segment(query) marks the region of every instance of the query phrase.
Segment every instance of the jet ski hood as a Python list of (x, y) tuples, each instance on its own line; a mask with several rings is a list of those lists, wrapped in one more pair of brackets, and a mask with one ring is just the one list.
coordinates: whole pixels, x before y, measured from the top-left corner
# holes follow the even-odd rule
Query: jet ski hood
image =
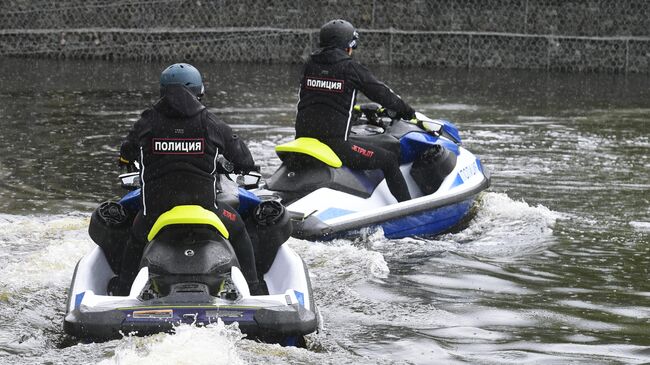
[(165, 116), (176, 118), (191, 117), (202, 111), (205, 107), (189, 89), (183, 85), (177, 84), (165, 86), (161, 91), (162, 97), (154, 104), (154, 108)]
[(333, 47), (327, 47), (318, 49), (311, 54), (311, 57), (314, 62), (321, 64), (332, 64), (351, 59), (350, 55), (349, 55), (343, 50), (339, 48)]

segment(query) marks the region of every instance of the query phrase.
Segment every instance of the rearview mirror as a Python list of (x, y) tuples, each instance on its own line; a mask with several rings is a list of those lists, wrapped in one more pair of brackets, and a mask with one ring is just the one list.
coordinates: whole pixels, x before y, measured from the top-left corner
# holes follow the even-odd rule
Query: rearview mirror
[(259, 182), (262, 176), (259, 172), (252, 171), (248, 173), (243, 175), (237, 175), (235, 181), (238, 186), (245, 188), (251, 188), (258, 187)]
[(134, 190), (141, 187), (140, 177), (139, 176), (139, 172), (130, 172), (132, 173), (127, 173), (119, 175), (120, 182), (122, 187), (129, 190)]

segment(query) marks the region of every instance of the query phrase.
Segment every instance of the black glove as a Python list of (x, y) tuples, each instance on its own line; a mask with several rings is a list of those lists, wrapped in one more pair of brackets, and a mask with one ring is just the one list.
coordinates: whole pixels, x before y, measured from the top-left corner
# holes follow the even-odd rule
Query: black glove
[(407, 120), (411, 120), (416, 118), (415, 115), (415, 111), (413, 108), (409, 108), (409, 110), (403, 113), (399, 117), (402, 119)]
[(357, 110), (361, 113), (366, 116), (368, 124), (377, 125), (377, 120), (380, 113), (383, 109), (379, 104), (373, 103), (367, 103), (363, 104), (359, 104)]
[(359, 110), (365, 114), (367, 115), (369, 114), (376, 115), (382, 108), (379, 104), (373, 103), (366, 103), (364, 104), (360, 104), (359, 106)]
[(239, 174), (246, 174), (252, 171), (260, 172), (260, 165), (252, 165), (254, 166), (246, 165), (247, 166), (237, 164), (230, 161), (226, 159), (222, 154), (217, 157), (217, 172), (221, 174), (228, 174), (232, 173)]
[(218, 155), (217, 160), (217, 172), (221, 174), (228, 174), (233, 172), (235, 168), (235, 166), (232, 162), (227, 159), (222, 155)]

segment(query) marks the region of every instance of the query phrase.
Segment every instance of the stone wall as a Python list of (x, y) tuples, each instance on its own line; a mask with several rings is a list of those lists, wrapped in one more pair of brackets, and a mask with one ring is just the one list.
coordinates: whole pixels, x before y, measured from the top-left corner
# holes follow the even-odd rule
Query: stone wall
[(650, 1), (644, 0), (428, 0), (403, 1), (385, 0), (327, 0), (319, 1), (273, 0), (152, 0), (130, 1), (66, 0), (5, 0), (0, 3), (0, 55), (67, 58), (85, 58), (186, 61), (298, 62), (316, 46), (318, 29), (325, 20), (340, 17), (349, 20), (361, 30), (360, 47), (356, 55), (362, 62), (380, 64), (539, 69), (573, 71), (650, 72)]

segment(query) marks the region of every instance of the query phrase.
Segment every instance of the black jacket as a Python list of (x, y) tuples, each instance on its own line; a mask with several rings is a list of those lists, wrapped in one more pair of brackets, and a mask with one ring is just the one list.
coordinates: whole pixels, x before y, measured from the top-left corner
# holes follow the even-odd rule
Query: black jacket
[(359, 91), (371, 100), (380, 104), (384, 107), (395, 111), (399, 117), (410, 119), (414, 116), (414, 110), (389, 88), (375, 77), (367, 68), (351, 58), (344, 50), (332, 47), (319, 49), (312, 54), (305, 65), (302, 77), (296, 122), (296, 137), (311, 137), (325, 139), (348, 139), (353, 108)]
[(228, 125), (220, 121), (201, 104), (188, 88), (180, 85), (172, 85), (165, 90), (163, 96), (153, 106), (142, 113), (140, 118), (129, 132), (120, 149), (121, 158), (128, 161), (139, 161), (142, 184), (143, 214), (156, 216), (177, 205), (196, 204), (209, 208), (214, 207), (216, 189), (218, 184), (217, 165), (217, 156), (221, 154), (235, 165), (238, 170), (249, 171), (254, 168), (254, 162), (249, 150)]

